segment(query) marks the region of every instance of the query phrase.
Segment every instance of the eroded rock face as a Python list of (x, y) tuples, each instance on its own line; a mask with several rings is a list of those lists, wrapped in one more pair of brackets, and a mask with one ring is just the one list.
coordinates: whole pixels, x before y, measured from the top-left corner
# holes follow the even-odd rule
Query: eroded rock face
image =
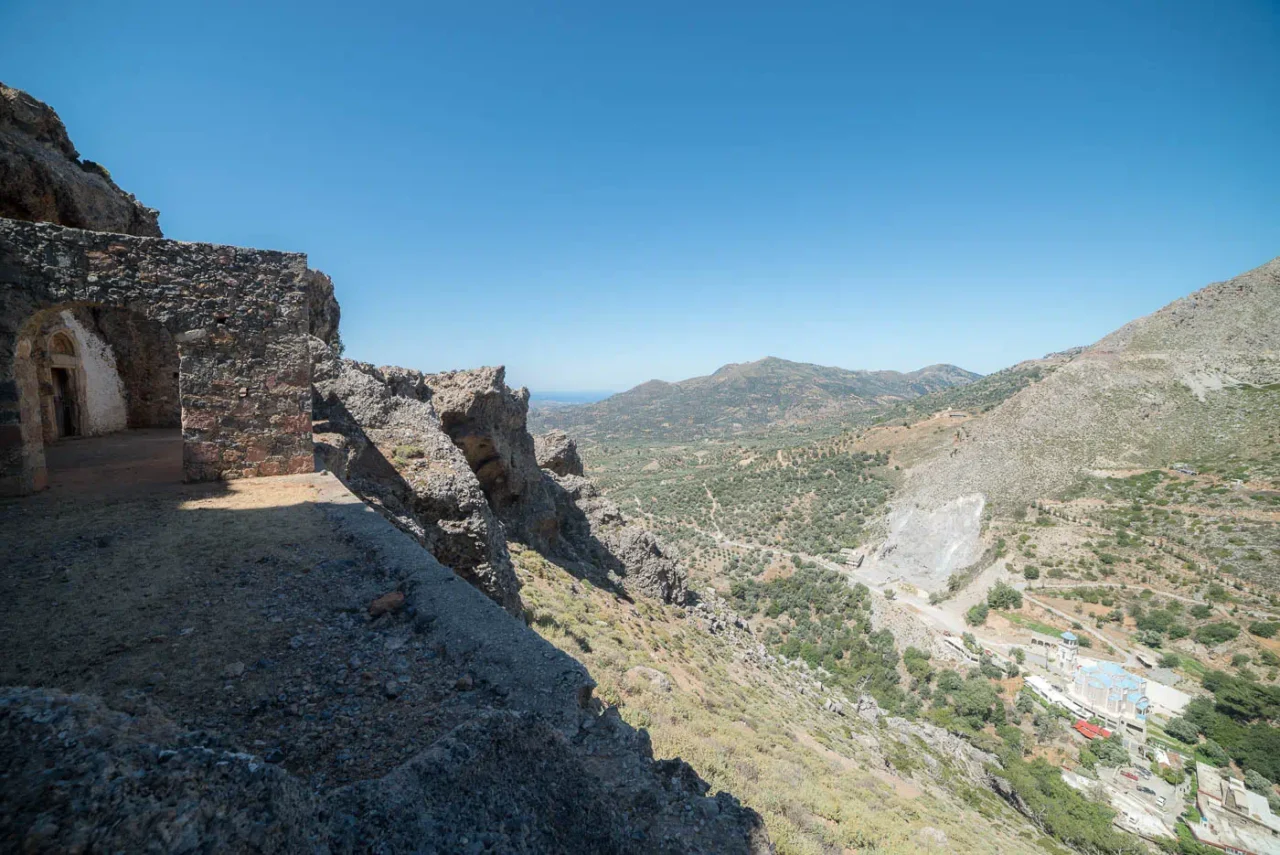
[(338, 334), (340, 318), (340, 307), (334, 293), (334, 286), (331, 278), (318, 270), (308, 269), (304, 277), (304, 283), (308, 297), (309, 319), (309, 334), (323, 341), (326, 345), (333, 346)]
[(625, 590), (671, 603), (683, 603), (687, 600), (686, 574), (675, 558), (668, 554), (656, 536), (646, 530), (628, 524), (616, 505), (602, 495), (588, 479), (575, 475), (559, 475), (546, 470), (544, 482), (555, 500), (560, 527), (560, 535), (556, 557), (571, 565), (600, 585), (616, 584)]
[(465, 457), (440, 427), (440, 422), (415, 372), (379, 368), (340, 358), (319, 339), (313, 339), (314, 438), (320, 465), (336, 474), (365, 500), (414, 537), (438, 559), (513, 614), (520, 614), (519, 585), (506, 547), (505, 534)]
[(535, 453), (538, 466), (558, 476), (584, 476), (584, 466), (577, 450), (576, 442), (562, 430), (553, 430), (544, 434), (534, 436)]
[(493, 509), (513, 536), (541, 552), (553, 551), (557, 545), (559, 525), (554, 503), (544, 487), (533, 438), (527, 431), (528, 393), (527, 389), (511, 390), (505, 383), (505, 369), (500, 366), (421, 376), (444, 430), (466, 457)]
[(0, 217), (61, 225), (88, 230), (148, 237), (162, 237), (156, 210), (146, 207), (116, 185), (105, 168), (91, 161), (82, 161), (61, 120), (52, 108), (22, 91), (0, 84)]
[(686, 597), (684, 570), (650, 532), (628, 525), (616, 505), (604, 498), (586, 478), (574, 442), (561, 432), (536, 439), (527, 432), (528, 392), (507, 388), (502, 367), (428, 374), (397, 367), (377, 367), (338, 358), (331, 348), (315, 340), (315, 441), (322, 463), (447, 564), (513, 613), (519, 610), (518, 586), (505, 540), (517, 540), (593, 582), (623, 592), (683, 603)]

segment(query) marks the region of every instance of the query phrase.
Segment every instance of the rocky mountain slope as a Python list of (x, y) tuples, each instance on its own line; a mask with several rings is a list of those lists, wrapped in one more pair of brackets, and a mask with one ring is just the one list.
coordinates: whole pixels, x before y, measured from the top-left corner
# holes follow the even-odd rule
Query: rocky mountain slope
[(669, 439), (722, 435), (766, 425), (795, 423), (869, 410), (897, 401), (972, 382), (981, 376), (950, 365), (934, 365), (912, 372), (848, 370), (769, 357), (755, 362), (725, 365), (710, 375), (672, 383), (653, 380), (595, 404), (552, 408), (537, 411), (533, 420), (538, 429), (561, 428), (582, 436)]
[[(139, 486), (134, 496), (45, 495), (3, 504), (0, 524), (25, 574), (3, 574), (6, 600), (32, 605), (9, 612), (3, 631), (0, 731), (0, 849), (25, 852), (106, 851), (728, 853), (762, 855), (773, 850), (759, 816), (725, 791), (712, 795), (698, 773), (679, 759), (655, 760), (647, 733), (623, 722), (616, 708), (593, 697), (594, 682), (579, 663), (545, 643), (528, 627), (510, 550), (527, 549), (619, 602), (685, 603), (685, 572), (651, 533), (631, 526), (585, 477), (573, 443), (561, 433), (535, 439), (527, 430), (528, 392), (507, 388), (501, 367), (432, 374), (342, 360), (337, 353), (339, 311), (328, 276), (308, 269), (315, 442), (322, 473), (236, 484)], [(55, 112), (23, 92), (0, 90), (0, 216), (158, 237), (157, 215), (114, 187), (101, 168), (80, 163)], [(44, 620), (54, 573), (79, 589), (75, 604)]]
[(146, 207), (116, 185), (107, 170), (97, 163), (81, 159), (61, 120), (53, 109), (24, 92), (0, 83), (0, 188), (0, 218), (50, 222), (70, 227), (143, 236), (162, 237), (156, 210)]
[(1000, 512), (1015, 512), (1032, 500), (1057, 496), (1091, 471), (1160, 468), (1177, 463), (1247, 458), (1260, 447), (1280, 408), (1280, 262), (1279, 258), (1228, 281), (1210, 285), (1120, 329), (1068, 359), (1053, 372), (967, 425), (957, 445), (911, 469), (889, 517), (890, 537), (877, 557), (886, 568), (933, 587), (981, 553), (978, 534), (985, 504)]
[(502, 367), (430, 375), (406, 369), (374, 366), (341, 359), (318, 337), (313, 346), (317, 454), (323, 464), (445, 563), (513, 614), (521, 614), (517, 581), (511, 569), (507, 538), (524, 543), (582, 577), (626, 595), (652, 596), (676, 604), (685, 598), (684, 572), (651, 533), (628, 525), (616, 506), (601, 497), (583, 474), (574, 443), (560, 432), (537, 440), (527, 432), (528, 393), (507, 388)]

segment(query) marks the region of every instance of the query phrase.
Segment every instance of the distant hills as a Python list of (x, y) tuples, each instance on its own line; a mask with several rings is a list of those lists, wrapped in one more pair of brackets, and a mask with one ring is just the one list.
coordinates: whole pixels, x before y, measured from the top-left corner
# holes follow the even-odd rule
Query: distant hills
[(596, 403), (536, 410), (529, 418), (534, 430), (560, 428), (581, 436), (629, 438), (681, 439), (732, 434), (737, 431), (773, 425), (804, 423), (818, 419), (873, 410), (935, 392), (972, 383), (982, 376), (951, 365), (933, 365), (911, 372), (850, 370), (767, 357), (758, 361), (725, 365), (710, 375), (673, 383), (652, 380)]

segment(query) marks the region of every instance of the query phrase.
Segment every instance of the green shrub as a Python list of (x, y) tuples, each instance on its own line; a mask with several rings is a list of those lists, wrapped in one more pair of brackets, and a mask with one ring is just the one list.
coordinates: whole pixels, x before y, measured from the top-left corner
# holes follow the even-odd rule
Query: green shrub
[(1251, 634), (1258, 637), (1270, 639), (1275, 636), (1280, 629), (1280, 622), (1268, 621), (1255, 621), (1249, 625), (1248, 630)]
[(1198, 746), (1195, 751), (1196, 757), (1201, 761), (1219, 768), (1227, 766), (1230, 762), (1230, 758), (1226, 751), (1216, 742), (1211, 739)]
[(1239, 635), (1239, 627), (1232, 623), (1226, 622), (1218, 622), (1202, 625), (1195, 630), (1194, 637), (1196, 641), (1207, 646), (1213, 646), (1233, 640)]
[(985, 624), (989, 613), (989, 608), (986, 602), (979, 602), (966, 611), (965, 617), (966, 623), (972, 626), (977, 626)]
[(1164, 729), (1166, 733), (1184, 743), (1191, 745), (1197, 744), (1199, 737), (1199, 732), (1197, 726), (1184, 717), (1175, 717), (1168, 722)]
[(986, 601), (990, 608), (1010, 610), (1022, 608), (1023, 600), (1021, 592), (1004, 582), (999, 582), (988, 591)]

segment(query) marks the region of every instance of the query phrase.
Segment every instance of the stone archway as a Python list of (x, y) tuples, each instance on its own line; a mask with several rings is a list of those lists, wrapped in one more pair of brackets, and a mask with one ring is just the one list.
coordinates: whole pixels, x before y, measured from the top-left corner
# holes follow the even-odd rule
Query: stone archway
[[(0, 219), (0, 466), (0, 495), (20, 495), (44, 487), (46, 426), (59, 424), (52, 399), (73, 401), (73, 427), (84, 433), (163, 424), (182, 427), (183, 475), (188, 481), (312, 471), (314, 467), (310, 420), (309, 275), (303, 255), (81, 231), (45, 224)], [(93, 342), (109, 340), (114, 344), (109, 355)], [(54, 368), (61, 370), (61, 387), (55, 387)]]
[[(129, 310), (94, 304), (73, 303), (56, 306), (36, 312), (19, 330), (15, 361), (25, 456), (39, 469), (40, 449), (70, 437), (93, 437), (129, 429), (181, 427), (179, 352), (176, 343), (163, 325)], [(37, 472), (34, 480), (43, 484), (45, 476)]]

